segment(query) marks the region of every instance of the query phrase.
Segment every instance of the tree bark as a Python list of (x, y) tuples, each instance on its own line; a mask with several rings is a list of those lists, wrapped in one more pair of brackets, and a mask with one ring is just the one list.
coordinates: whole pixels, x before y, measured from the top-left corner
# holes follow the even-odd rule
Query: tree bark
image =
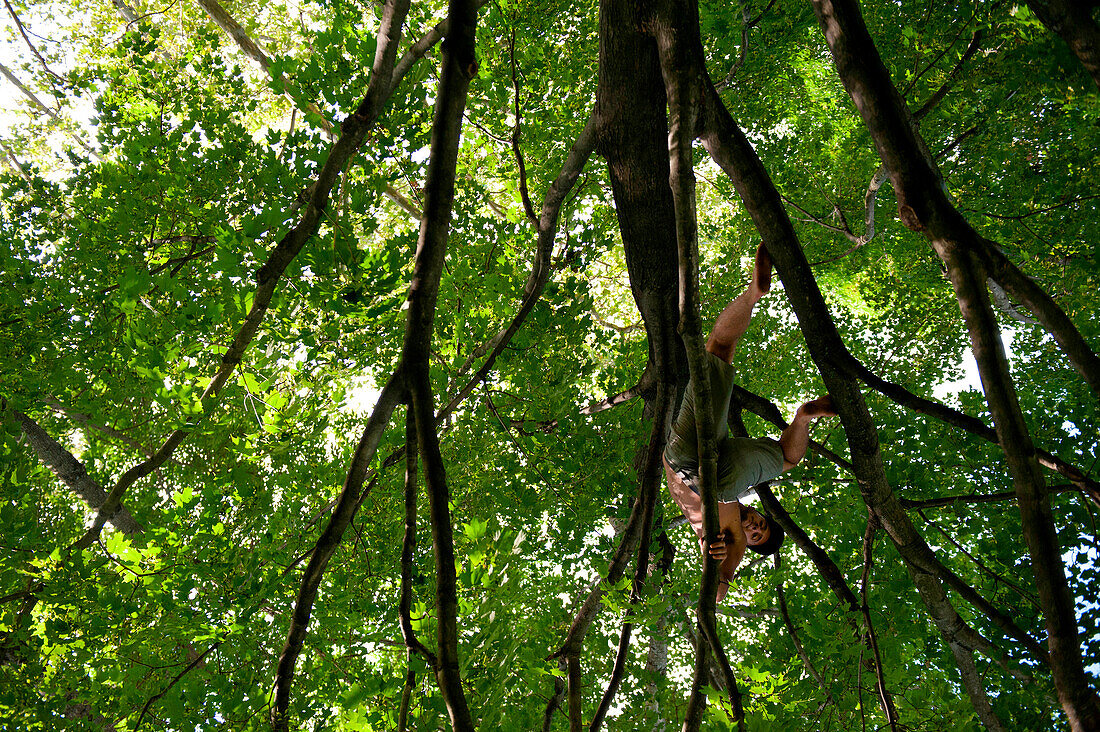
[[(923, 234), (946, 265), (968, 331), (992, 418), (1017, 494), (1023, 530), (1046, 623), (1050, 665), (1059, 700), (1073, 730), (1100, 730), (1100, 704), (1084, 672), (1073, 598), (1066, 579), (1050, 505), (1050, 499), (1017, 398), (985, 282), (990, 272), (987, 264), (995, 248), (977, 234), (946, 198), (939, 174), (911, 120), (868, 33), (857, 4), (851, 0), (814, 0), (814, 7), (839, 74), (871, 134), (881, 158), (888, 168), (897, 197), (901, 219), (908, 227)], [(1096, 392), (1100, 395), (1100, 370), (1069, 355)], [(1043, 310), (1033, 312), (1043, 321)]]
[[(43, 464), (50, 468), (60, 481), (73, 491), (93, 510), (100, 509), (107, 498), (107, 493), (102, 486), (88, 475), (85, 465), (68, 451), (31, 418), (17, 410), (12, 410), (29, 444)], [(106, 520), (125, 535), (134, 535), (142, 531), (142, 527), (137, 522), (127, 508), (120, 503), (115, 511), (106, 516)]]
[[(705, 542), (708, 546), (717, 540), (720, 531), (717, 489), (717, 432), (709, 405), (713, 397), (706, 374), (706, 354), (700, 316), (698, 237), (692, 155), (699, 101), (701, 67), (693, 57), (690, 36), (683, 38), (682, 25), (698, 31), (697, 5), (685, 2), (677, 7), (660, 7), (653, 23), (669, 109), (669, 182), (674, 204), (679, 270), (679, 332), (686, 350), (694, 393), (696, 428)], [(699, 627), (723, 673), (734, 719), (743, 727), (744, 716), (741, 695), (717, 630), (715, 610), (719, 563), (705, 552), (697, 611)], [(683, 728), (685, 732), (699, 729), (706, 701), (702, 692), (708, 673), (705, 651), (697, 653), (694, 676)]]

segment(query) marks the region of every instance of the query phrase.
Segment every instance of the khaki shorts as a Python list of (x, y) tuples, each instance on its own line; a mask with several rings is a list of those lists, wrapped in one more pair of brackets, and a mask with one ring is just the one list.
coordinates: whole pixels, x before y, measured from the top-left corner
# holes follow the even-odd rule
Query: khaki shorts
[[(749, 492), (754, 485), (776, 478), (782, 471), (784, 458), (781, 446), (777, 441), (769, 438), (752, 439), (730, 437), (727, 421), (730, 399), (732, 395), (735, 370), (732, 366), (708, 351), (706, 357), (707, 374), (711, 390), (711, 404), (718, 447), (718, 500), (725, 502), (733, 501)], [(695, 407), (692, 382), (689, 381), (680, 409), (675, 419), (665, 452), (665, 458), (670, 466), (694, 492), (699, 493), (698, 442), (695, 421)]]

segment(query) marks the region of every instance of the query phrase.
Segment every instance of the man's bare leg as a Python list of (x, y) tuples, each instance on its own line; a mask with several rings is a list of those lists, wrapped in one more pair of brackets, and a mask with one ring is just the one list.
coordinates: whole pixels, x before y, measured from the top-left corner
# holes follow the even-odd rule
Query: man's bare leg
[(802, 404), (796, 411), (791, 423), (783, 432), (779, 441), (784, 455), (783, 471), (793, 468), (804, 457), (808, 447), (809, 437), (809, 426), (812, 421), (817, 418), (837, 415), (829, 394), (814, 400)]
[(770, 291), (772, 262), (762, 242), (757, 249), (752, 278), (747, 290), (729, 303), (718, 317), (706, 345), (706, 349), (730, 364), (737, 344), (749, 325), (754, 306), (762, 297)]

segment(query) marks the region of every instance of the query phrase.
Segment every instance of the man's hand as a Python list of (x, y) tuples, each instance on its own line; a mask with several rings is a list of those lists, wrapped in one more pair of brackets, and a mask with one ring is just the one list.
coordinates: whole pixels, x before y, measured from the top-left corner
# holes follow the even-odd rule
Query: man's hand
[(724, 561), (727, 555), (726, 542), (726, 536), (725, 532), (721, 532), (718, 536), (716, 541), (709, 545), (709, 553), (712, 558), (720, 562)]

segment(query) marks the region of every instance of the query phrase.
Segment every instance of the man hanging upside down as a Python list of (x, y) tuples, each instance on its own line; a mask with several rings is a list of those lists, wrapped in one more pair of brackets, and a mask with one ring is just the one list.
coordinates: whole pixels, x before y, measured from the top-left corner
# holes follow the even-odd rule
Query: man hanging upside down
[[(808, 446), (810, 422), (816, 418), (835, 415), (831, 398), (827, 395), (801, 405), (778, 441), (768, 438), (754, 439), (729, 437), (727, 418), (733, 387), (734, 369), (731, 363), (738, 342), (748, 327), (754, 306), (770, 290), (772, 262), (762, 243), (757, 251), (751, 283), (747, 290), (727, 305), (717, 319), (706, 345), (705, 363), (710, 384), (713, 416), (718, 448), (717, 488), (720, 532), (717, 540), (709, 546), (709, 554), (720, 562), (717, 600), (722, 600), (747, 547), (760, 554), (769, 555), (778, 550), (785, 536), (782, 528), (752, 507), (742, 505), (738, 499), (750, 493), (753, 486), (776, 477), (797, 464), (804, 456)], [(706, 547), (701, 496), (693, 386), (690, 381), (663, 455), (669, 491), (699, 538), (701, 552)]]

